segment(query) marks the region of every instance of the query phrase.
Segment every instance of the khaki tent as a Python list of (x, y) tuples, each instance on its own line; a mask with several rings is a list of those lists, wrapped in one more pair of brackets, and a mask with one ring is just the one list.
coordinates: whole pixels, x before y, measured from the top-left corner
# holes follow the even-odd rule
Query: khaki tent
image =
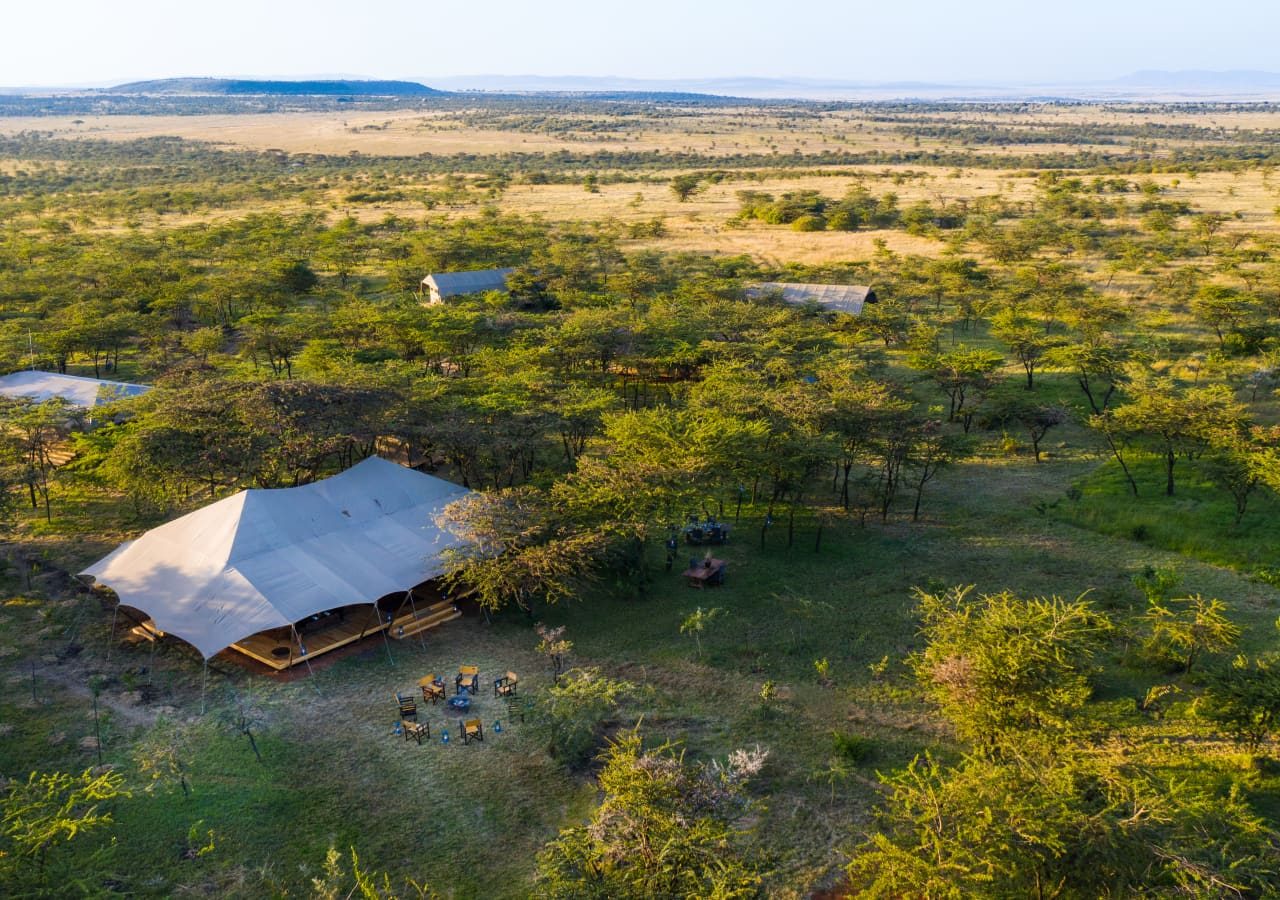
[(754, 297), (775, 296), (790, 304), (799, 305), (814, 303), (834, 312), (858, 315), (866, 303), (874, 303), (878, 300), (873, 289), (868, 286), (775, 282), (761, 282), (748, 287), (747, 294)]
[(193, 644), (206, 659), (244, 638), (268, 629), (286, 627), (318, 613), (354, 604), (370, 604), (441, 574), (440, 552), (461, 542), (436, 524), (436, 516), (446, 505), (470, 493), (459, 486), (375, 457), (329, 479), (289, 489), (243, 491), (158, 527), (125, 544), (81, 573), (114, 590), (122, 603), (149, 614), (155, 628)]

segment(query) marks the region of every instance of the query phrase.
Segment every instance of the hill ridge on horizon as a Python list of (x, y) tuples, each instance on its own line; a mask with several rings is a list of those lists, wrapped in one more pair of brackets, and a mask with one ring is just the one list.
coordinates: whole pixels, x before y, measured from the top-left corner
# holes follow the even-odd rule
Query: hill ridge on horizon
[(238, 79), (207, 77), (180, 77), (129, 82), (101, 90), (107, 93), (145, 93), (233, 95), (240, 94), (318, 95), (405, 96), (428, 96), (446, 93), (416, 81), (364, 79)]

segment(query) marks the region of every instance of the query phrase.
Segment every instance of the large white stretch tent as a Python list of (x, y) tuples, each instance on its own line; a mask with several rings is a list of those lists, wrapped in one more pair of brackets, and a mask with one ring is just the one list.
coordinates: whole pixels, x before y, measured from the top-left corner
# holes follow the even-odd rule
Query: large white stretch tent
[(242, 639), (268, 629), (287, 626), (315, 614), (347, 605), (373, 603), (384, 596), (406, 590), (441, 573), (440, 552), (461, 542), (456, 536), (437, 527), (436, 516), (446, 505), (470, 493), (462, 487), (373, 456), (346, 471), (325, 480), (293, 488), (244, 491), (158, 527), (123, 545), (82, 573), (115, 590), (121, 603), (148, 613), (157, 628), (193, 644), (206, 659)]

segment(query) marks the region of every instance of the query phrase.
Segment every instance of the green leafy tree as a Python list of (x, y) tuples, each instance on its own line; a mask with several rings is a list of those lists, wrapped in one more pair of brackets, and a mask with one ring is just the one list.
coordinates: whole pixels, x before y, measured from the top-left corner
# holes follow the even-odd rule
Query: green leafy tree
[(1066, 898), (1148, 895), (1204, 898), (1270, 896), (1280, 888), (1276, 864), (1277, 838), (1235, 788), (1221, 796), (1179, 781), (1159, 781), (1137, 767), (1071, 747), (1055, 748), (1033, 741), (998, 757), (970, 756), (951, 769), (927, 755), (886, 779), (890, 793), (877, 826), (847, 869), (855, 896), (873, 898), (923, 897), (937, 898), (998, 897)]
[(724, 613), (723, 608), (715, 607), (706, 610), (699, 606), (695, 611), (684, 618), (680, 625), (680, 633), (692, 636), (695, 641), (698, 657), (702, 658), (701, 636), (710, 624)]
[(1105, 412), (1117, 389), (1127, 382), (1127, 369), (1133, 357), (1133, 351), (1123, 341), (1103, 335), (1089, 335), (1078, 342), (1068, 343), (1051, 349), (1046, 355), (1047, 363), (1070, 371), (1087, 400), (1093, 413), (1097, 415)]
[(1230, 665), (1216, 670), (1211, 674), (1204, 694), (1197, 704), (1197, 711), (1229, 733), (1252, 752), (1256, 752), (1260, 745), (1280, 731), (1280, 664), (1274, 656), (1257, 658), (1251, 661), (1239, 655)]
[(599, 779), (602, 799), (587, 825), (567, 828), (539, 854), (536, 894), (547, 898), (617, 900), (646, 900), (654, 897), (727, 899), (759, 896), (762, 880), (744, 848), (744, 834), (735, 824), (749, 809), (742, 801), (741, 785), (763, 764), (763, 754), (738, 753), (725, 767), (694, 767), (668, 745), (645, 752), (638, 734), (630, 732), (612, 743), (603, 755), (603, 767)]
[(701, 187), (701, 177), (695, 174), (682, 174), (674, 177), (671, 182), (671, 191), (680, 202), (687, 202)]
[(566, 673), (551, 687), (539, 695), (534, 712), (534, 728), (545, 741), (549, 754), (570, 768), (580, 768), (588, 763), (599, 745), (603, 722), (619, 705), (622, 699), (635, 688), (629, 682), (604, 677), (598, 669), (573, 669)]
[(1202, 655), (1222, 652), (1234, 646), (1240, 635), (1240, 629), (1226, 615), (1227, 605), (1220, 600), (1204, 598), (1197, 594), (1175, 599), (1150, 599), (1147, 611), (1142, 618), (1147, 634), (1145, 649), (1153, 659), (1171, 664), (1183, 672), (1188, 672)]
[(912, 659), (912, 666), (925, 691), (962, 736), (987, 748), (1001, 743), (1009, 732), (1027, 729), (1062, 728), (1093, 692), (1090, 683), (1096, 653), (1111, 629), (1110, 621), (1083, 599), (1068, 602), (1056, 597), (1024, 599), (1008, 592), (970, 598), (971, 588), (955, 588), (944, 593), (930, 593), (917, 589), (916, 596), (926, 647)]
[(1128, 435), (1144, 442), (1163, 458), (1165, 466), (1165, 494), (1173, 497), (1175, 490), (1175, 467), (1179, 458), (1202, 451), (1209, 443), (1213, 434), (1219, 431), (1243, 428), (1246, 420), (1243, 406), (1236, 402), (1229, 388), (1219, 385), (1181, 390), (1168, 380), (1146, 380), (1131, 387), (1131, 403), (1110, 409), (1105, 417), (1095, 417), (1093, 422), (1103, 431), (1122, 440)]
[(100, 892), (113, 845), (107, 845), (91, 852), (78, 852), (85, 838), (109, 829), (115, 823), (110, 807), (115, 800), (130, 797), (122, 774), (108, 771), (97, 775), (87, 771), (78, 776), (62, 773), (33, 773), (24, 781), (11, 781), (0, 796), (0, 882), (9, 896), (47, 896), (90, 895)]
[(1026, 376), (1026, 388), (1031, 391), (1034, 387), (1034, 375), (1049, 353), (1062, 342), (1055, 337), (1048, 335), (1038, 323), (1008, 308), (997, 314), (992, 321), (992, 334), (1009, 346), (1011, 351), (1023, 368)]
[(572, 599), (595, 577), (591, 562), (600, 556), (603, 537), (597, 532), (579, 529), (559, 513), (544, 493), (530, 486), (499, 491), (474, 493), (449, 505), (438, 517), (438, 526), (458, 536), (461, 544), (443, 553), (445, 583), (453, 588), (470, 591), (483, 609), (491, 613), (511, 604), (529, 611), (536, 601), (551, 604)]

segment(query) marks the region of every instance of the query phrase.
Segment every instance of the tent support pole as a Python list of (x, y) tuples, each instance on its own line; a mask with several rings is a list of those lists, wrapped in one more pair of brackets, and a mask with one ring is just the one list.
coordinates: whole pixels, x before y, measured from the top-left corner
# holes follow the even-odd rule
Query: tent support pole
[(206, 696), (208, 665), (208, 661), (206, 657), (203, 661), (201, 699), (201, 715), (204, 716), (206, 709)]
[[(409, 600), (414, 621), (416, 626), (418, 616), (415, 603), (413, 589), (407, 590), (407, 596)], [(420, 629), (418, 633), (420, 640), (420, 644), (425, 651), (426, 649), (424, 629)]]
[(394, 657), (392, 655), (389, 639), (387, 635), (389, 628), (389, 623), (386, 628), (381, 621), (381, 612), (376, 602), (372, 605), (375, 613), (379, 618), (380, 633), (381, 633), (386, 651), (391, 665), (395, 665)]
[(114, 641), (114, 631), (119, 610), (120, 604), (118, 601), (116, 606), (113, 610), (113, 614), (111, 622), (110, 630), (105, 652), (105, 661), (109, 663), (112, 645)]
[[(305, 654), (301, 654), (309, 673), (311, 685), (315, 689), (318, 696), (323, 696), (314, 682), (314, 671), (309, 660), (309, 657)], [(296, 642), (297, 642), (300, 652), (302, 649), (302, 644), (300, 636), (296, 629), (296, 625), (291, 624), (291, 628)]]
[(156, 647), (159, 640), (159, 635), (152, 635), (150, 654), (147, 673), (148, 677), (147, 684), (151, 685), (153, 680), (154, 662)]

